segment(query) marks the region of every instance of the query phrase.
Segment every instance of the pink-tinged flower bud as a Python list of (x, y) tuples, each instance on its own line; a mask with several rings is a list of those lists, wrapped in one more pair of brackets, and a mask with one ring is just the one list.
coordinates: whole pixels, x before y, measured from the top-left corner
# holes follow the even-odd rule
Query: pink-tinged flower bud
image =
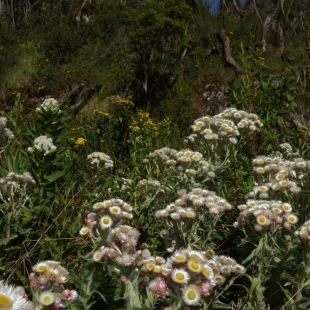
[(61, 295), (65, 297), (67, 299), (68, 299), (71, 293), (70, 294), (70, 290), (66, 289), (62, 291)]
[(254, 226), (255, 231), (259, 231), (258, 232), (262, 230), (263, 228), (261, 225), (257, 224)]
[(91, 218), (87, 219), (87, 226), (91, 228), (93, 228), (97, 223), (98, 222), (94, 219)]
[(113, 258), (116, 256), (116, 250), (112, 248), (109, 248), (108, 257)]
[(278, 219), (276, 221), (277, 224), (281, 224), (283, 221), (284, 220), (280, 217), (278, 217)]
[(283, 226), (285, 227), (283, 228), (290, 229), (292, 226), (293, 225), (287, 222), (285, 222)]
[(70, 300), (69, 298), (70, 301), (75, 300), (78, 298), (78, 294), (75, 290), (71, 290), (70, 293)]
[(203, 285), (197, 285), (198, 288), (201, 294), (205, 296), (209, 296), (210, 294), (210, 289), (209, 289), (202, 284)]
[(128, 279), (127, 278), (127, 277), (123, 275), (120, 277), (120, 281), (123, 283), (126, 283)]
[(54, 309), (60, 309), (64, 308), (64, 304), (63, 306), (62, 301), (60, 298), (56, 297), (55, 300), (53, 307), (54, 305)]

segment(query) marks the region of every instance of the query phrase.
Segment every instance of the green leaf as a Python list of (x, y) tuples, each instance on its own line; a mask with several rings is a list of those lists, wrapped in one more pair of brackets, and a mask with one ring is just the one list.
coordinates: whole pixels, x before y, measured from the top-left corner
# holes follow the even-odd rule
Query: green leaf
[(57, 172), (52, 174), (48, 176), (44, 176), (46, 177), (44, 178), (50, 182), (53, 182), (60, 178), (61, 177), (65, 174), (65, 171), (57, 171)]

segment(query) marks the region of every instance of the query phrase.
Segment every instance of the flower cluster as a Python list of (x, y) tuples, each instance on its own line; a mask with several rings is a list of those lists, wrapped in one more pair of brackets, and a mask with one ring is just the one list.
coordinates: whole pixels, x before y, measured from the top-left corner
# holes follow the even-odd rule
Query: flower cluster
[(293, 152), (292, 146), (288, 143), (283, 143), (278, 146), (282, 149), (282, 151), (285, 155), (287, 158), (298, 157), (299, 155), (299, 153), (297, 152)]
[(224, 212), (232, 209), (232, 205), (230, 204), (224, 199), (216, 195), (215, 192), (200, 188), (196, 188), (186, 194), (186, 190), (182, 190), (178, 191), (179, 198), (175, 202), (170, 204), (164, 209), (155, 211), (155, 217), (159, 219), (163, 219), (169, 217), (174, 220), (179, 220), (183, 218), (191, 219), (195, 218), (198, 212), (204, 213), (206, 208), (208, 209), (209, 213), (214, 215), (218, 215)]
[[(22, 174), (18, 174), (14, 172), (9, 172), (6, 177), (2, 178), (0, 178), (0, 199), (10, 201), (10, 197), (16, 192), (20, 191), (21, 189), (20, 183), (24, 184), (24, 188), (31, 185), (35, 184), (35, 180), (34, 180), (29, 172), (26, 172)], [(6, 199), (5, 196), (9, 196)]]
[(163, 163), (165, 167), (172, 169), (176, 171), (184, 171), (188, 175), (194, 175), (200, 172), (205, 171), (210, 169), (209, 163), (203, 159), (203, 157), (201, 153), (188, 150), (183, 150), (179, 151), (165, 147), (161, 149), (156, 150), (148, 155), (148, 158), (143, 160), (143, 163), (157, 163), (155, 164)]
[(234, 223), (234, 227), (239, 228), (244, 226), (245, 221), (249, 220), (253, 217), (255, 218), (255, 222), (254, 229), (257, 231), (261, 231), (265, 227), (270, 226), (273, 224), (282, 225), (285, 229), (290, 229), (292, 225), (298, 223), (298, 217), (292, 213), (292, 206), (288, 203), (280, 201), (275, 201), (255, 200), (251, 199), (245, 204), (238, 205), (238, 209), (241, 211), (238, 217), (236, 222)]
[(259, 130), (263, 125), (256, 114), (250, 113), (233, 108), (229, 108), (218, 114), (214, 116), (204, 116), (195, 120), (193, 125), (191, 127), (194, 133), (186, 138), (185, 142), (191, 141), (195, 141), (198, 137), (202, 136), (204, 139), (212, 142), (221, 138), (222, 139), (226, 140), (230, 143), (235, 144), (237, 143), (237, 138), (240, 134), (241, 129), (243, 131), (253, 132)]
[(135, 106), (135, 104), (130, 100), (122, 99), (118, 99), (114, 101), (113, 100), (113, 104), (127, 107), (131, 107), (130, 108)]
[(157, 180), (149, 179), (150, 180), (143, 179), (139, 181), (138, 180), (137, 186), (138, 188), (145, 187), (150, 187), (155, 189), (159, 191), (159, 192), (166, 193), (170, 192), (171, 190), (170, 188), (162, 184)]
[(113, 224), (118, 222), (122, 220), (129, 220), (133, 218), (132, 211), (133, 210), (132, 206), (120, 199), (109, 199), (111, 200), (106, 200), (102, 202), (94, 203), (93, 208), (94, 212), (87, 215), (87, 225), (81, 228), (80, 233), (83, 236), (94, 237), (93, 229), (97, 225), (99, 225), (101, 231), (111, 227)]
[(60, 106), (60, 105), (57, 100), (56, 100), (53, 98), (47, 98), (49, 99), (45, 99), (41, 105), (39, 106), (41, 107), (36, 108), (36, 112), (43, 114), (43, 113), (47, 113), (49, 112), (53, 114), (57, 114), (61, 113)]
[(76, 291), (72, 290), (62, 289), (61, 286), (66, 283), (68, 272), (59, 262), (53, 261), (43, 261), (45, 262), (40, 262), (33, 266), (33, 272), (29, 276), (34, 293), (34, 298), (40, 306), (48, 306), (52, 309), (59, 309), (63, 308), (70, 302), (77, 299), (78, 295)]
[(4, 117), (0, 117), (0, 137), (5, 137), (9, 139), (10, 140), (14, 139), (14, 135), (11, 130), (7, 128), (7, 119)]
[(93, 153), (88, 155), (87, 158), (87, 159), (91, 161), (91, 165), (97, 165), (97, 167), (101, 164), (103, 164), (105, 168), (113, 168), (113, 162), (109, 156), (102, 152), (93, 152)]
[(300, 230), (295, 231), (295, 235), (302, 239), (304, 239), (310, 241), (310, 220), (306, 221), (299, 229)]
[(34, 147), (35, 148), (30, 147), (26, 150), (31, 153), (35, 152), (34, 151), (34, 148), (39, 151), (40, 152), (44, 152), (44, 156), (45, 156), (55, 151), (56, 150), (56, 146), (53, 143), (53, 142), (52, 138), (48, 138), (48, 137), (44, 135), (37, 137), (34, 141)]
[(2, 178), (0, 178), (0, 186), (9, 187), (13, 185), (13, 187), (18, 187), (17, 181), (23, 183), (27, 185), (31, 185), (35, 184), (35, 180), (34, 180), (29, 172), (26, 172), (22, 174), (18, 174), (14, 172), (9, 172), (6, 177)]
[(27, 296), (23, 287), (14, 287), (10, 285), (6, 284), (2, 281), (0, 281), (0, 309), (25, 310), (30, 310), (34, 309), (33, 303), (29, 301), (28, 302)]
[(141, 271), (149, 275), (154, 279), (149, 282), (149, 289), (154, 293), (162, 295), (169, 296), (170, 292), (174, 292), (183, 298), (183, 302), (188, 305), (197, 305), (202, 297), (209, 296), (211, 291), (214, 286), (223, 284), (226, 278), (233, 273), (239, 275), (244, 272), (244, 267), (238, 264), (232, 258), (224, 256), (216, 256), (212, 250), (208, 250), (204, 252), (198, 251), (181, 249), (177, 251), (166, 260), (162, 257), (156, 257), (150, 256), (143, 259), (137, 264), (141, 267)]
[(278, 191), (284, 191), (288, 190), (292, 193), (296, 194), (300, 192), (300, 188), (297, 183), (305, 179), (305, 173), (309, 171), (310, 167), (310, 162), (305, 160), (301, 158), (296, 158), (293, 160), (285, 160), (280, 156), (268, 157), (270, 156), (259, 156), (253, 160), (253, 169), (255, 174), (259, 175), (267, 181), (264, 185), (260, 186), (256, 186), (249, 194), (247, 194), (246, 198), (254, 198), (257, 194), (262, 198), (268, 198), (271, 191), (277, 192)]
[(106, 237), (106, 242), (108, 246), (101, 246), (98, 250), (93, 253), (93, 261), (100, 261), (106, 258), (109, 258), (119, 265), (126, 266), (130, 266), (136, 263), (137, 259), (141, 254), (141, 251), (136, 251), (136, 248), (140, 234), (138, 230), (130, 226), (125, 225), (121, 225), (111, 230), (110, 234)]

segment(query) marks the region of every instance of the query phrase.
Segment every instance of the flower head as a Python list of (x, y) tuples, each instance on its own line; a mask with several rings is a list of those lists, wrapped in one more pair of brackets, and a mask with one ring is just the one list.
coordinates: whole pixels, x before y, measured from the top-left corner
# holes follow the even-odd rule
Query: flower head
[(19, 287), (14, 287), (10, 285), (5, 284), (3, 281), (0, 281), (0, 309), (7, 310), (29, 310), (33, 308), (33, 304), (25, 298), (23, 297), (24, 293), (24, 290)]
[(99, 221), (100, 225), (101, 228), (104, 229), (111, 227), (111, 226), (113, 223), (113, 222), (110, 216), (106, 215), (102, 217), (101, 217)]
[(200, 301), (201, 295), (199, 289), (196, 285), (190, 284), (192, 285), (188, 285), (183, 291), (183, 298), (184, 302), (188, 305), (195, 305)]
[(174, 282), (184, 284), (182, 283), (187, 283), (189, 279), (189, 274), (183, 269), (176, 269), (172, 271), (171, 277)]
[(55, 301), (55, 296), (52, 292), (48, 291), (46, 291), (42, 292), (39, 296), (39, 302), (44, 306), (48, 306), (52, 305)]

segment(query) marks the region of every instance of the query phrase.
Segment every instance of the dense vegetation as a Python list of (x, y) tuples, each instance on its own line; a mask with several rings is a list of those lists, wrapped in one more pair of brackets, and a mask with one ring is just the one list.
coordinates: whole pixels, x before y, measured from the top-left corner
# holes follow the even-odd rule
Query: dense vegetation
[[(221, 1), (217, 14), (210, 14), (210, 5), (196, 0), (94, 0), (0, 1), (0, 223), (0, 279), (25, 287), (37, 309), (60, 309), (59, 303), (52, 294), (66, 300), (65, 306), (72, 309), (186, 309), (307, 309), (309, 304), (309, 277), (308, 212), (310, 164), (309, 159), (309, 90), (310, 30), (309, 26), (310, 4), (305, 0), (248, 0), (242, 6), (236, 1)], [(46, 260), (58, 261), (70, 271), (67, 284), (49, 277), (46, 270), (61, 268)], [(0, 281), (0, 307), (9, 305), (4, 284)], [(176, 266), (189, 283), (186, 287), (172, 271)], [(164, 282), (164, 266), (172, 280)], [(77, 290), (79, 297), (72, 291), (61, 291), (65, 286)], [(17, 309), (27, 309), (23, 299)], [(121, 227), (127, 221), (133, 227)], [(200, 270), (206, 279), (201, 283)], [(179, 266), (176, 257), (184, 259)]]

